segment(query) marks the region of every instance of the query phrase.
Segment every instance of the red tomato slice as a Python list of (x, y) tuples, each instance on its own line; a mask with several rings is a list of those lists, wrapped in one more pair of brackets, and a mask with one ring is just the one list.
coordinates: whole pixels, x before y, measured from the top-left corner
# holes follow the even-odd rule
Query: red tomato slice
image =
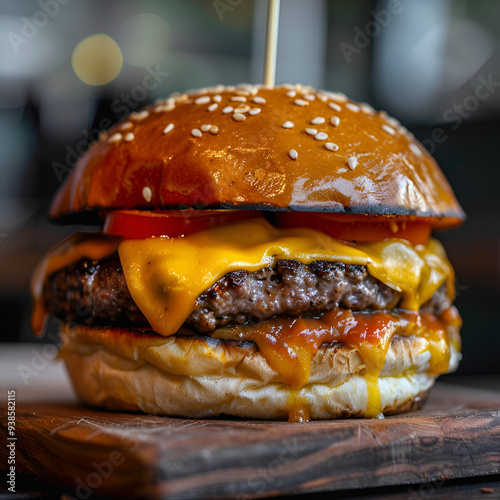
[(415, 217), (392, 217), (361, 215), (318, 213), (303, 212), (276, 212), (277, 226), (281, 228), (297, 228), (302, 227), (321, 231), (334, 238), (348, 241), (365, 242), (381, 241), (388, 238), (400, 238), (409, 241), (412, 245), (427, 244), (431, 230), (431, 220)]
[(261, 212), (256, 210), (189, 210), (147, 211), (133, 210), (120, 210), (108, 212), (105, 217), (103, 232), (132, 239), (141, 239), (155, 236), (182, 237), (206, 229), (235, 222), (254, 217), (261, 216)]

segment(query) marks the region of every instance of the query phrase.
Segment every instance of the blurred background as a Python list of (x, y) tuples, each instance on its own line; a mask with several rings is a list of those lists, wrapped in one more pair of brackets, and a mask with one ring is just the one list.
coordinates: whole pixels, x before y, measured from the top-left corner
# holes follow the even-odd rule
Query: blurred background
[[(219, 84), (261, 81), (266, 7), (265, 0), (29, 0), (0, 0), (0, 341), (34, 342), (29, 325), (31, 306), (28, 287), (33, 267), (44, 252), (75, 228), (53, 226), (44, 218), (51, 198), (96, 134), (137, 109), (171, 92)], [(367, 101), (400, 119), (438, 160), (469, 217), (461, 228), (437, 235), (444, 243), (457, 273), (457, 304), (464, 318), (463, 337), (465, 354), (460, 373), (499, 373), (500, 330), (496, 312), (500, 299), (500, 2), (496, 0), (282, 0), (276, 81), (305, 84), (346, 93), (358, 101)]]

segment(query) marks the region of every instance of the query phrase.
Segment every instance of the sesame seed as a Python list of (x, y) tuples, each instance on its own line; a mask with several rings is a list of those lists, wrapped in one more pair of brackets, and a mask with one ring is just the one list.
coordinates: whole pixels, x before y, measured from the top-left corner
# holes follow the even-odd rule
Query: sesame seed
[(234, 108), (232, 106), (229, 106), (225, 107), (222, 111), (222, 113), (227, 114), (233, 112)]
[(211, 126), (211, 124), (204, 124), (200, 127), (202, 132), (206, 132), (210, 130)]
[(347, 98), (345, 95), (345, 94), (337, 92), (327, 92), (328, 97), (337, 101), (344, 102), (348, 99)]
[(327, 134), (323, 132), (320, 132), (316, 134), (315, 137), (316, 140), (325, 140), (329, 137), (328, 136)]
[(239, 96), (249, 96), (250, 94), (251, 93), (247, 90), (241, 89), (237, 89), (235, 93)]
[(369, 114), (374, 114), (375, 112), (375, 111), (372, 106), (371, 106), (367, 103), (361, 103), (360, 106), (361, 110), (366, 113)]
[(348, 165), (351, 170), (354, 170), (356, 167), (358, 163), (358, 161), (356, 157), (354, 156), (352, 156), (347, 159), (347, 161)]
[(248, 113), (251, 115), (256, 115), (260, 113), (261, 111), (261, 109), (259, 108), (252, 108)]
[(411, 150), (411, 151), (418, 156), (420, 156), (422, 155), (422, 151), (420, 149), (416, 144), (412, 143), (411, 142), (409, 146)]
[(341, 111), (341, 108), (337, 103), (331, 102), (330, 101), (329, 106), (330, 108), (335, 110), (339, 112)]
[(165, 128), (163, 131), (163, 134), (167, 134), (173, 130), (174, 126), (174, 124), (173, 123), (169, 123)]
[(298, 157), (298, 152), (296, 150), (292, 149), (289, 152), (289, 157), (294, 160), (296, 160)]
[(198, 105), (205, 104), (209, 103), (211, 100), (211, 98), (212, 97), (204, 95), (206, 96), (201, 96), (197, 98), (194, 102)]
[(218, 104), (216, 103), (211, 104), (208, 108), (208, 112), (209, 111), (211, 112), (214, 111), (218, 108)]
[(328, 142), (324, 144), (324, 147), (328, 150), (333, 151), (337, 151), (339, 148), (339, 146), (334, 143), (330, 142)]
[(348, 109), (354, 112), (358, 112), (360, 111), (360, 107), (358, 105), (351, 103), (346, 103), (345, 106)]
[(108, 138), (108, 143), (112, 143), (119, 142), (121, 139), (122, 141), (122, 134), (118, 133), (116, 133), (112, 135)]
[(382, 129), (391, 135), (395, 135), (396, 133), (396, 131), (392, 128), (385, 124), (382, 124)]
[(118, 127), (118, 130), (123, 131), (127, 130), (133, 127), (133, 123), (129, 121), (127, 121)]
[(297, 99), (293, 102), (296, 104), (300, 106), (304, 106), (309, 105), (309, 102), (306, 100), (301, 99)]
[(260, 96), (257, 96), (253, 97), (252, 101), (259, 104), (265, 104), (267, 102), (266, 99)]
[(214, 95), (213, 98), (212, 98), (215, 103), (220, 103), (222, 99), (222, 96), (220, 95)]
[(128, 133), (124, 136), (124, 140), (127, 142), (130, 142), (134, 140), (135, 137), (133, 133)]
[(192, 128), (191, 134), (195, 137), (200, 137), (202, 136), (202, 132), (199, 129), (195, 128), (193, 130)]
[(292, 98), (295, 98), (296, 96), (296, 91), (292, 90), (291, 90), (287, 92), (286, 95)]
[(323, 102), (326, 102), (328, 98), (327, 97), (326, 95), (322, 94), (318, 94), (318, 98)]
[(204, 87), (203, 88), (195, 89), (191, 89), (186, 91), (186, 95), (187, 94), (190, 96), (199, 96), (204, 95), (208, 92), (208, 88)]
[(282, 124), (282, 128), (289, 129), (293, 128), (294, 127), (294, 123), (290, 121), (287, 121)]
[(312, 124), (316, 125), (325, 123), (325, 118), (321, 117), (316, 117), (311, 121), (311, 125)]
[(314, 101), (316, 97), (314, 94), (308, 94), (304, 96), (304, 100), (305, 99), (309, 101)]
[(170, 103), (163, 107), (162, 111), (170, 111), (174, 110), (176, 106), (175, 103)]
[(238, 102), (246, 102), (246, 97), (242, 96), (233, 96), (231, 99), (231, 101)]
[(143, 188), (142, 193), (142, 194), (144, 198), (148, 203), (151, 202), (152, 196), (152, 192), (150, 188), (146, 186), (146, 187)]
[(249, 111), (250, 110), (250, 106), (246, 105), (241, 105), (234, 109), (234, 112), (237, 113), (245, 113)]
[(246, 116), (240, 113), (236, 113), (232, 115), (232, 118), (236, 121), (240, 121), (240, 122), (245, 120), (246, 118)]
[(209, 130), (211, 134), (215, 135), (218, 134), (219, 130), (219, 128), (218, 127), (214, 125), (215, 126), (211, 126)]
[(305, 132), (309, 135), (314, 136), (319, 132), (316, 129), (312, 128), (306, 128)]
[(236, 88), (235, 86), (231, 85), (227, 86), (225, 88), (227, 92), (234, 92)]
[(330, 124), (334, 126), (338, 126), (340, 122), (340, 118), (337, 116), (332, 116), (330, 120)]
[(396, 128), (401, 125), (399, 121), (395, 118), (388, 116), (386, 116), (385, 120), (386, 118), (387, 123), (395, 128)]
[(248, 83), (241, 83), (237, 85), (237, 89), (240, 90), (242, 90), (250, 92), (253, 87), (253, 85)]
[(144, 110), (140, 112), (133, 112), (130, 114), (130, 118), (133, 119), (138, 120), (138, 121), (143, 119), (147, 117), (149, 115), (149, 111), (145, 110)]

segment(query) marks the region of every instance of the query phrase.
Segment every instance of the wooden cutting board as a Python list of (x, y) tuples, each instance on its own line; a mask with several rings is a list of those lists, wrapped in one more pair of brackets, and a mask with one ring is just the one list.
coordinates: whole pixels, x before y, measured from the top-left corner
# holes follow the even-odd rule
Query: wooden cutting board
[[(305, 424), (231, 419), (192, 420), (100, 411), (65, 402), (45, 403), (18, 403), (16, 410), (17, 472), (63, 487), (66, 493), (77, 498), (88, 498), (91, 491), (123, 498), (243, 498), (417, 483), (445, 479), (500, 474), (500, 393), (438, 383), (423, 410), (402, 416), (376, 420), (319, 421)], [(0, 407), (0, 427), (6, 432), (6, 406)], [(0, 462), (6, 464), (6, 447), (0, 448)]]

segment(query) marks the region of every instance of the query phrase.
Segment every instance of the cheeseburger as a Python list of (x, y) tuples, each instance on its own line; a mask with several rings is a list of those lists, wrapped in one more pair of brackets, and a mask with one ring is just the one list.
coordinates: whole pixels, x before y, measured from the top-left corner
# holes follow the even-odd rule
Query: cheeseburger
[(102, 221), (102, 232), (78, 232), (49, 252), (40, 264), (31, 284), (34, 301), (33, 328), (40, 333), (49, 314), (58, 320), (62, 342), (60, 351), (79, 398), (88, 405), (184, 417), (208, 417), (223, 414), (249, 418), (302, 420), (350, 417), (379, 417), (420, 408), (437, 375), (455, 370), (460, 359), (460, 317), (454, 306), (454, 272), (439, 241), (431, 237), (431, 231), (457, 226), (465, 217), (447, 181), (432, 157), (397, 120), (342, 95), (299, 85), (242, 85), (198, 90), (172, 96), (130, 116), (103, 135), (80, 160), (52, 203), (50, 217), (61, 222)]

